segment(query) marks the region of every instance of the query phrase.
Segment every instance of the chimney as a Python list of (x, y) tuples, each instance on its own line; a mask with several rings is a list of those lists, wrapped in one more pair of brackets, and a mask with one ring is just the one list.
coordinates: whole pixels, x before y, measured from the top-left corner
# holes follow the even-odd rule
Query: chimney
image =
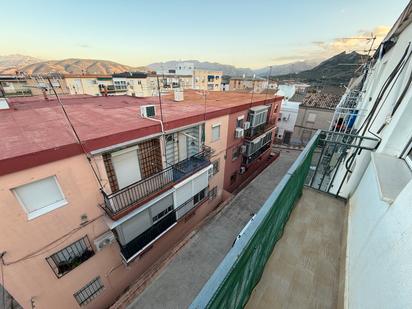
[(176, 102), (180, 102), (184, 100), (184, 94), (183, 89), (178, 88), (174, 90), (174, 101)]
[(43, 87), (42, 89), (42, 93), (44, 97), (44, 98), (47, 102), (48, 98), (48, 95), (47, 90), (48, 92), (47, 88)]

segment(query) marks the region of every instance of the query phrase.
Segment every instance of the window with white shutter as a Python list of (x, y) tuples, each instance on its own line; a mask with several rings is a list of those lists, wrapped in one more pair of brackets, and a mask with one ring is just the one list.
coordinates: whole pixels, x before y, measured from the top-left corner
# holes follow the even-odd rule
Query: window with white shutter
[(33, 219), (37, 217), (67, 204), (67, 202), (59, 185), (55, 176), (53, 176), (39, 180), (14, 188), (13, 191), (26, 212), (29, 219)]

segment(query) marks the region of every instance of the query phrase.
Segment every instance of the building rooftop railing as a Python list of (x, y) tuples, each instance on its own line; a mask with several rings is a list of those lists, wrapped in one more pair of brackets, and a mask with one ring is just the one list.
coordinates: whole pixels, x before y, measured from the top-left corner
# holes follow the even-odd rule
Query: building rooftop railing
[(275, 245), (282, 235), (285, 226), (297, 200), (301, 196), (305, 181), (308, 174), (314, 152), (316, 148), (320, 133), (319, 130), (313, 137), (259, 211), (244, 232), (241, 238), (237, 241), (190, 306), (191, 309), (210, 308), (244, 308), (254, 288), (259, 281), (266, 263), (270, 256)]
[(204, 146), (204, 149), (200, 152), (186, 159), (166, 168), (159, 172), (149, 177), (142, 179), (141, 180), (110, 194), (103, 191), (102, 192), (104, 200), (103, 208), (112, 219), (116, 220), (122, 216), (151, 198), (164, 191), (186, 178), (210, 164), (211, 149)]
[(191, 305), (190, 309), (211, 308), (242, 308), (246, 305), (251, 294), (261, 277), (267, 262), (277, 242), (281, 237), (286, 224), (293, 209), (302, 192), (304, 186), (308, 186), (324, 192), (333, 193), (328, 191), (336, 175), (337, 167), (352, 159), (351, 154), (359, 150), (366, 151), (374, 151), (378, 143), (378, 139), (352, 134), (318, 130), (304, 149), (258, 212), (254, 220), (250, 222), (239, 240), (234, 245), (197, 296)]

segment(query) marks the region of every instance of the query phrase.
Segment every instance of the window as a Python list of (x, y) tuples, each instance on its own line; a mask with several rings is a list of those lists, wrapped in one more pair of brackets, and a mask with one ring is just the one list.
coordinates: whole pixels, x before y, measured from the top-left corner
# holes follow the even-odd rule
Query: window
[(237, 118), (236, 125), (237, 128), (243, 128), (244, 118), (244, 116), (241, 116)]
[(213, 125), (212, 128), (212, 141), (216, 141), (220, 139), (220, 125)]
[(198, 193), (193, 197), (193, 201), (194, 205), (195, 205), (203, 201), (205, 197), (207, 192), (207, 188), (204, 189)]
[(160, 219), (170, 212), (173, 211), (173, 205), (170, 206), (166, 209), (165, 209), (156, 215), (152, 218), (154, 224), (157, 220), (159, 220)]
[(217, 194), (217, 186), (213, 187), (209, 192), (209, 199), (212, 200), (216, 198)]
[(20, 203), (23, 207), (28, 215), (28, 219), (32, 219), (58, 208), (67, 204), (67, 201), (66, 201), (55, 176), (52, 176), (47, 178), (23, 185), (13, 189), (13, 191), (16, 195)]
[(232, 161), (237, 160), (239, 156), (240, 152), (240, 150), (241, 146), (237, 146), (239, 147), (235, 147), (232, 152)]
[(99, 276), (90, 282), (85, 286), (73, 295), (80, 306), (84, 306), (90, 302), (100, 294), (104, 287)]
[(95, 254), (90, 244), (89, 240), (87, 236), (86, 236), (81, 239), (73, 243), (67, 247), (55, 253), (46, 259), (49, 264), (58, 278), (59, 278), (66, 274), (90, 258)]
[(213, 175), (217, 174), (219, 171), (219, 167), (220, 163), (219, 159), (217, 160), (216, 160), (212, 163), (213, 165)]
[(230, 179), (230, 183), (231, 185), (235, 183), (237, 178), (237, 172), (235, 172), (235, 173), (231, 175)]

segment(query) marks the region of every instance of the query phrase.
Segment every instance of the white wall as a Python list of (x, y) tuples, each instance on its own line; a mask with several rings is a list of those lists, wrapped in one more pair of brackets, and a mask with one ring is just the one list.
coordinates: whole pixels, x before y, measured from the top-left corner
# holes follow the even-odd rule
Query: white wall
[(402, 191), (391, 206), (380, 199), (373, 163), (369, 165), (358, 187), (350, 200), (348, 233), (347, 262), (347, 302), (348, 308), (412, 308), (412, 303), (412, 189), (412, 180)]
[(285, 131), (293, 132), (296, 122), (299, 110), (299, 102), (282, 101), (280, 112), (280, 119), (278, 122), (278, 134), (277, 138), (283, 138), (283, 135)]

